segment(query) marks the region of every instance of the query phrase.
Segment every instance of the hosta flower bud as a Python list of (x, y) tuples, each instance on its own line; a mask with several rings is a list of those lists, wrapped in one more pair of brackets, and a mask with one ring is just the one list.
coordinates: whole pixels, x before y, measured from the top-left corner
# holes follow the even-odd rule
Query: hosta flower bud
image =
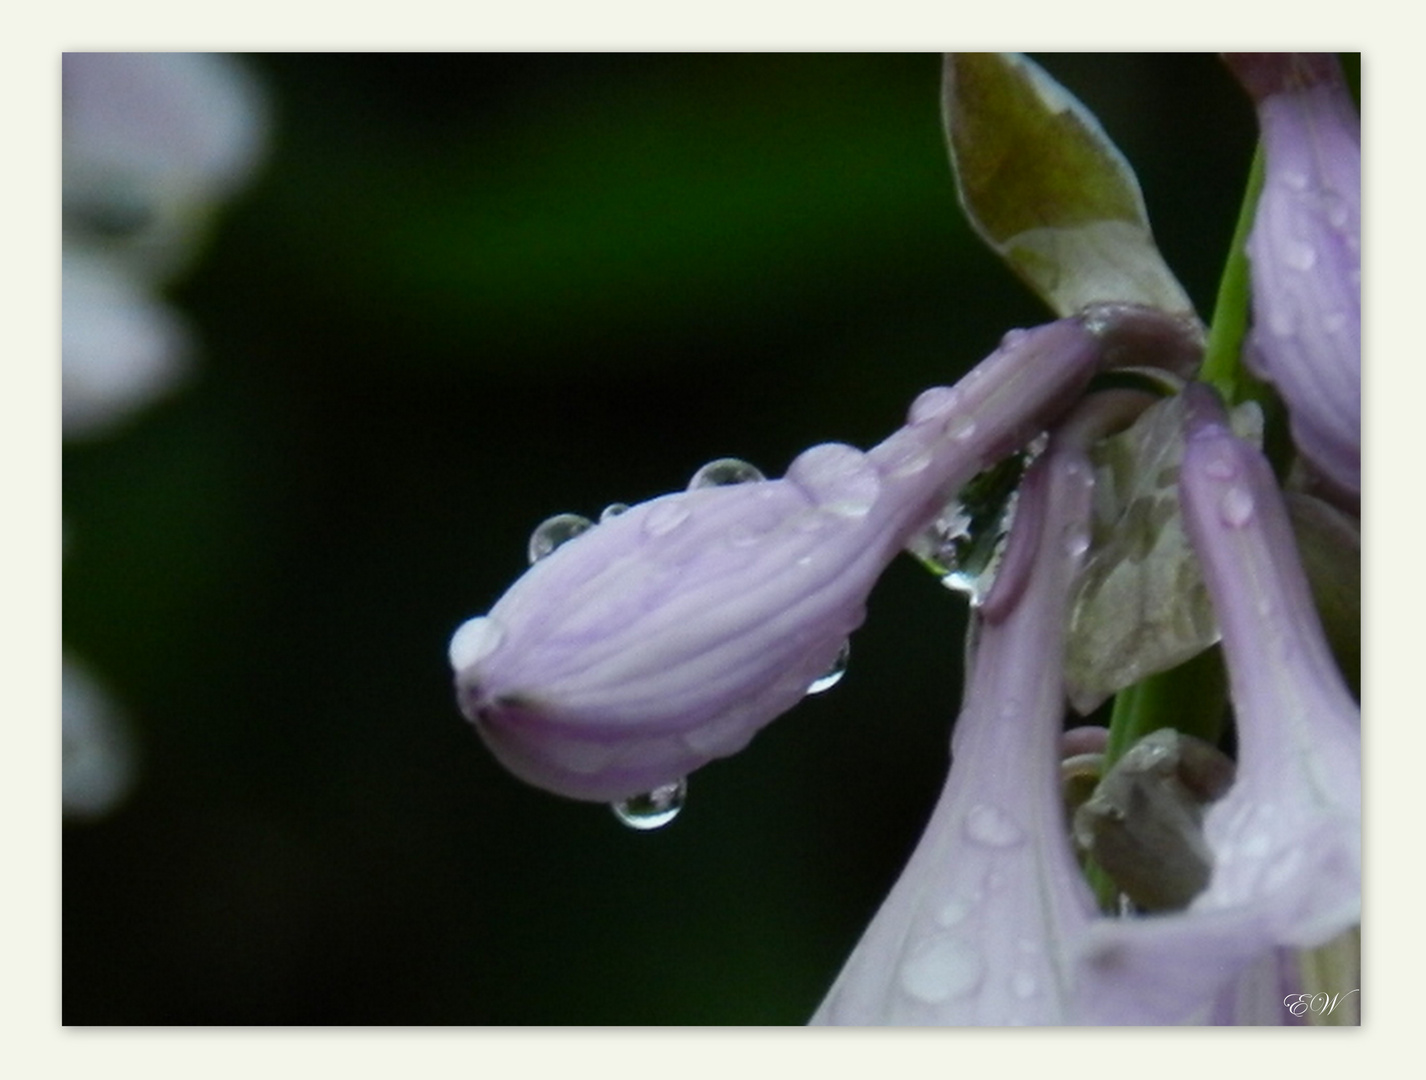
[(1265, 180), (1249, 242), (1254, 318), (1247, 358), (1254, 372), (1275, 386), (1289, 409), (1293, 438), (1299, 449), (1343, 503), (1354, 509), (1360, 494), (1361, 388), (1360, 222), (1361, 186), (1360, 120), (1335, 58), (1328, 54), (1228, 54), (1227, 61), (1256, 101), (1265, 156)]
[(929, 389), (912, 405), (906, 426), (868, 453), (838, 443), (813, 447), (794, 460), (782, 479), (691, 489), (637, 505), (574, 536), (533, 565), (486, 615), (460, 627), (449, 646), (460, 706), (499, 759), (519, 777), (558, 793), (588, 800), (615, 801), (673, 783), (709, 760), (736, 752), (766, 723), (795, 704), (836, 661), (850, 634), (862, 622), (867, 595), (887, 563), (966, 481), (995, 460), (1024, 444), (1074, 401), (1094, 371), (1117, 319), (1093, 323), (1081, 317), (1007, 335), (1003, 345), (955, 386)]

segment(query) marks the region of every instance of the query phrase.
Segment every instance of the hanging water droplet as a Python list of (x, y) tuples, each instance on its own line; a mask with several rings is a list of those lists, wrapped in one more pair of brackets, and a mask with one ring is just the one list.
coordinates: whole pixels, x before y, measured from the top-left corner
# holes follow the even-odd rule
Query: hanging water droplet
[(764, 481), (766, 478), (761, 471), (749, 463), (740, 459), (728, 457), (714, 460), (702, 466), (693, 476), (688, 486), (688, 490), (711, 487), (730, 486)]
[(627, 512), (630, 508), (629, 504), (617, 502), (608, 505), (602, 510), (598, 521), (602, 523)]
[(687, 782), (685, 778), (672, 783), (660, 786), (649, 792), (611, 804), (611, 808), (616, 817), (625, 825), (636, 830), (645, 831), (661, 828), (669, 823), (678, 815), (686, 800)]
[(593, 527), (594, 523), (586, 517), (570, 513), (553, 515), (540, 524), (532, 533), (529, 540), (527, 550), (528, 559), (531, 565), (547, 557), (560, 546)]
[(841, 648), (833, 664), (826, 672), (811, 683), (806, 692), (809, 695), (821, 693), (835, 686), (843, 677), (847, 669), (850, 650), (849, 639)]
[(1022, 452), (1008, 458), (980, 474), (967, 484), (929, 527), (907, 545), (907, 550), (925, 564), (945, 586), (968, 594), (973, 605), (978, 606), (991, 590), (1012, 522), (1017, 488), (1031, 455)]

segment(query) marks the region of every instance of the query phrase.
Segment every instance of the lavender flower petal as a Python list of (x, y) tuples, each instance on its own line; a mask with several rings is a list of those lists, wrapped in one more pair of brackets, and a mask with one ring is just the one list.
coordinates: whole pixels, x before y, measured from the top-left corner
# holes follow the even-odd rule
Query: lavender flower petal
[(763, 725), (799, 701), (811, 683), (831, 667), (849, 634), (862, 622), (867, 594), (888, 562), (972, 475), (1027, 441), (1077, 397), (1097, 366), (1107, 330), (1072, 318), (1007, 336), (1001, 347), (955, 386), (929, 390), (912, 405), (907, 426), (866, 454), (844, 444), (817, 446), (797, 457), (781, 480), (685, 491), (640, 504), (576, 537), (531, 568), (488, 613), (458, 629), (449, 649), (461, 706), (498, 758), (519, 777), (560, 794), (600, 801), (620, 799), (675, 781), (707, 761), (740, 750)]
[(1058, 783), (1059, 746), (1064, 708), (1062, 665), (1069, 588), (1087, 545), (1091, 472), (1083, 447), (1059, 436), (1025, 478), (1009, 544), (1033, 547), (1035, 571), (1013, 604), (983, 621), (963, 710), (954, 731), (952, 770), (920, 845), (811, 1022), (821, 1025), (964, 1025), (1057, 1024), (1073, 1022), (1077, 1012), (1063, 943), (1081, 935), (1095, 917), (1095, 905), (1070, 851)]
[(1285, 508), (1270, 469), (1259, 453), (1230, 433), (1222, 410), (1204, 388), (1190, 387), (1189, 436), (1181, 475), (1183, 511), (1221, 626), (1239, 735), (1238, 776), (1231, 790), (1205, 814), (1205, 837), (1215, 862), (1208, 886), (1182, 914), (1095, 925), (1082, 943), (1080, 984), (1086, 1008), (1103, 1023), (1135, 1011), (1160, 1023), (1204, 1022), (1262, 959), (1281, 947), (1308, 948), (1323, 944), (1361, 921), (1360, 715), (1328, 652), (1297, 554)]
[(1341, 498), (1354, 505), (1360, 497), (1361, 392), (1360, 237), (1361, 191), (1360, 120), (1335, 58), (1327, 54), (1229, 54), (1227, 61), (1256, 100), (1266, 160), (1265, 182), (1248, 244), (1255, 316), (1247, 356), (1252, 371), (1275, 386), (1288, 406), (1293, 436), (1300, 451)]

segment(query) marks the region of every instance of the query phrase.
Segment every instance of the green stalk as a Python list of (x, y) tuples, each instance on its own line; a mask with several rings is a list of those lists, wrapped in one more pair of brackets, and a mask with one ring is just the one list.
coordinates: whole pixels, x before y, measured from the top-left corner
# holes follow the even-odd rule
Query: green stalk
[(1264, 155), (1260, 144), (1252, 161), (1244, 198), (1219, 287), (1199, 379), (1215, 387), (1229, 405), (1235, 405), (1250, 399), (1261, 401), (1265, 387), (1247, 372), (1241, 361), (1242, 345), (1248, 325), (1250, 304), (1249, 271), (1246, 243), (1251, 230), (1264, 175)]
[[(1227, 699), (1226, 675), (1219, 650), (1215, 647), (1170, 670), (1149, 677), (1115, 695), (1104, 765), (1105, 774), (1136, 742), (1157, 729), (1169, 727), (1216, 745), (1222, 736)], [(1251, 399), (1263, 405), (1267, 429), (1271, 431), (1279, 408), (1269, 387), (1252, 377), (1241, 360), (1250, 314), (1250, 274), (1246, 248), (1264, 178), (1264, 157), (1261, 144), (1255, 152), (1242, 204), (1218, 290), (1199, 379), (1215, 387), (1230, 407)], [(1117, 887), (1092, 860), (1086, 864), (1086, 875), (1103, 908), (1114, 911)]]

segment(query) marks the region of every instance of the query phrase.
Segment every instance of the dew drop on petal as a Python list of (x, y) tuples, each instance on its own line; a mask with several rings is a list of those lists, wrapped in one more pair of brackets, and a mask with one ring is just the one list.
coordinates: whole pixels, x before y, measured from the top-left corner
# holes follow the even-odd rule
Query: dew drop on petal
[(836, 685), (843, 677), (847, 669), (850, 650), (850, 640), (844, 643), (832, 665), (829, 669), (810, 684), (806, 692), (809, 695), (822, 693)]
[(570, 513), (553, 515), (540, 524), (531, 534), (527, 549), (528, 560), (531, 565), (547, 557), (562, 545), (593, 527), (594, 523), (585, 517)]
[(1232, 485), (1222, 495), (1219, 506), (1220, 516), (1223, 523), (1232, 528), (1240, 528), (1247, 524), (1252, 517), (1254, 509), (1254, 500), (1249, 491), (1241, 486)]
[(1028, 332), (1022, 328), (1015, 328), (1008, 331), (1003, 335), (999, 345), (999, 349), (1004, 350), (1012, 349), (1026, 339)]
[(1310, 270), (1316, 265), (1316, 252), (1309, 243), (1298, 241), (1292, 241), (1283, 245), (1281, 253), (1282, 263), (1292, 269), (1305, 272)]
[(967, 441), (974, 436), (977, 430), (977, 425), (974, 417), (968, 414), (961, 414), (949, 418), (946, 429), (946, 435), (953, 440), (959, 442)]
[(881, 493), (881, 481), (876, 469), (862, 451), (844, 444), (823, 444), (804, 451), (789, 466), (785, 479), (798, 486), (819, 509), (839, 517), (862, 518), (869, 514)]
[(1003, 811), (987, 804), (981, 803), (973, 807), (966, 816), (964, 827), (966, 835), (973, 841), (983, 846), (995, 848), (1005, 848), (1015, 846), (1023, 841), (1024, 833), (1016, 823)]
[(467, 620), (454, 633), (448, 646), (448, 656), (453, 669), (458, 673), (478, 662), (496, 649), (503, 642), (504, 634), (499, 624), (485, 615)]
[(717, 459), (702, 466), (693, 476), (688, 486), (689, 490), (712, 487), (730, 486), (764, 481), (766, 478), (762, 472), (749, 463), (740, 459), (730, 457)]
[(602, 523), (627, 512), (630, 508), (629, 504), (617, 502), (608, 505), (602, 511), (599, 518), (599, 522)]
[(937, 923), (944, 928), (950, 928), (962, 922), (974, 908), (975, 902), (972, 898), (964, 896), (956, 896), (944, 904), (937, 915)]
[(657, 829), (667, 825), (678, 815), (686, 800), (687, 784), (686, 778), (656, 788), (649, 792), (613, 803), (611, 808), (616, 817), (625, 825), (636, 830), (645, 831)]
[(982, 955), (973, 942), (949, 933), (939, 933), (920, 943), (902, 964), (899, 973), (900, 986), (911, 997), (926, 1004), (937, 1004), (968, 994), (978, 986), (984, 977), (985, 967)]
[(1206, 475), (1213, 479), (1223, 481), (1233, 479), (1237, 474), (1237, 467), (1231, 456), (1224, 453), (1211, 458), (1204, 467)]
[(936, 386), (923, 391), (914, 401), (909, 409), (907, 418), (909, 424), (918, 424), (939, 418), (955, 407), (960, 397), (958, 388), (945, 386)]
[(1012, 978), (1012, 989), (1016, 996), (1022, 1000), (1032, 998), (1038, 990), (1038, 983), (1034, 975), (1029, 972), (1023, 971), (1016, 973)]
[(651, 506), (644, 520), (643, 529), (648, 535), (656, 537), (666, 535), (688, 519), (690, 512), (686, 506), (674, 499), (666, 499)]

